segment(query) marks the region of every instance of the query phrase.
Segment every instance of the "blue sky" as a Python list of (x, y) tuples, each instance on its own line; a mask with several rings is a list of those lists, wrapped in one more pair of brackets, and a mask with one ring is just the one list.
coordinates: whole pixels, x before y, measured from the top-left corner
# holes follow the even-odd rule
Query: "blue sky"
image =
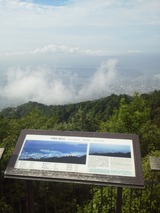
[(70, 0), (22, 0), (22, 2), (26, 2), (33, 3), (41, 5), (58, 6), (62, 6), (67, 4), (67, 2), (68, 4)]
[[(120, 78), (121, 70), (133, 70), (127, 75), (133, 80), (133, 71), (138, 78), (133, 81), (135, 82), (141, 81), (147, 85), (147, 80), (143, 74), (151, 72), (158, 85), (160, 81), (160, 62), (159, 58), (160, 52), (160, 0), (54, 0), (0, 0), (0, 94), (1, 102), (7, 103), (23, 103), (31, 100), (48, 104), (62, 104), (86, 100), (94, 98), (97, 93), (101, 95), (115, 92), (111, 86), (115, 85)], [(75, 88), (75, 82), (81, 83), (79, 75), (66, 67), (71, 67), (77, 69), (80, 74), (85, 73), (84, 79), (88, 76), (86, 67), (92, 67), (92, 73), (87, 82), (82, 80), (82, 84), (78, 91)], [(121, 84), (122, 92), (132, 91), (132, 88), (128, 89)], [(153, 82), (151, 89), (156, 89)], [(130, 81), (127, 85), (133, 85)], [(125, 72), (124, 78), (127, 76)], [(62, 67), (60, 71), (59, 67)]]

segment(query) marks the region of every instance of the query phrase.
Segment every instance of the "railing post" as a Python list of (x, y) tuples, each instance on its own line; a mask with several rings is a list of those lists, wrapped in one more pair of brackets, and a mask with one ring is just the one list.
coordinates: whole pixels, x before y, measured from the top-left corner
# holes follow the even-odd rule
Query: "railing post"
[(122, 213), (122, 187), (117, 187), (117, 193), (116, 206), (116, 213)]

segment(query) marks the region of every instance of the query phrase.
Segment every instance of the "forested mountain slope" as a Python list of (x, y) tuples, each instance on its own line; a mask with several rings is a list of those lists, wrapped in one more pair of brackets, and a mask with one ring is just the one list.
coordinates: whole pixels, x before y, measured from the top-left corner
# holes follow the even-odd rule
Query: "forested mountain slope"
[(52, 105), (48, 106), (38, 103), (34, 102), (30, 102), (13, 108), (6, 108), (0, 112), (1, 140), (1, 144), (5, 136), (4, 132), (8, 131), (9, 133), (13, 127), (18, 134), (22, 129), (32, 128), (37, 129), (55, 129), (68, 130), (91, 131), (100, 131), (115, 132), (132, 133), (139, 134), (140, 136), (144, 135), (144, 131), (149, 132), (153, 131), (157, 135), (158, 129), (160, 126), (160, 91), (155, 91), (151, 93), (139, 95), (138, 93), (134, 93), (133, 97), (126, 95), (112, 95), (105, 98), (101, 98), (97, 100), (78, 103), (76, 104), (60, 105), (54, 106)]
[(49, 106), (35, 102), (29, 102), (16, 107), (10, 107), (3, 109), (0, 113), (0, 115), (2, 115), (8, 118), (20, 118), (27, 115), (29, 113), (34, 109), (36, 108), (37, 109), (42, 113), (47, 116), (52, 116), (56, 115), (59, 117), (60, 121), (67, 121), (70, 117), (71, 116), (75, 114), (78, 109), (80, 109), (86, 112), (91, 114), (99, 119), (104, 119), (106, 118), (113, 113), (113, 109), (119, 107), (119, 103), (121, 98), (125, 98), (125, 99), (128, 103), (133, 98), (127, 95), (117, 95), (113, 94), (110, 96), (91, 101), (82, 102), (74, 104), (62, 105), (49, 105)]
[[(92, 131), (103, 132), (126, 133), (138, 134), (140, 142), (141, 152), (143, 159), (143, 168), (145, 180), (150, 180), (151, 176), (148, 164), (148, 157), (151, 155), (156, 156), (160, 156), (160, 91), (155, 91), (151, 93), (139, 95), (138, 93), (134, 93), (133, 97), (125, 95), (112, 95), (108, 97), (92, 101), (82, 102), (81, 103), (58, 106), (48, 106), (34, 102), (27, 103), (14, 108), (6, 108), (0, 112), (0, 147), (5, 147), (5, 152), (1, 161), (1, 171), (4, 171), (7, 165), (20, 133), (22, 129), (43, 129), (79, 131)], [(58, 188), (63, 186), (61, 185), (52, 185), (51, 183), (49, 188), (47, 188), (50, 199), (56, 199), (56, 204), (60, 212), (64, 212), (61, 204), (62, 200), (65, 200), (68, 209), (74, 208), (76, 212), (83, 213), (82, 206), (87, 212), (91, 212), (92, 204), (96, 206), (100, 205), (100, 202), (98, 198), (101, 189), (92, 189), (92, 196), (88, 188), (87, 190), (85, 199), (79, 196), (79, 186), (75, 187), (74, 192), (72, 187), (67, 186), (63, 192), (59, 194), (60, 189)], [(7, 198), (8, 194), (0, 196), (0, 209), (4, 209), (4, 212), (16, 212), (16, 209), (12, 210), (9, 202)], [(16, 184), (11, 186), (13, 187), (12, 191), (19, 191), (16, 197), (12, 196), (18, 203), (20, 198), (24, 198), (24, 183), (18, 185)], [(148, 200), (150, 199), (150, 194), (147, 190), (142, 200), (144, 203), (143, 209), (140, 210), (145, 213), (149, 212)], [(158, 185), (154, 193), (154, 203), (159, 203), (160, 198)], [(43, 184), (39, 183), (42, 190), (39, 199), (39, 205), (43, 204), (42, 200), (45, 195), (44, 192)], [(7, 188), (8, 182), (3, 180), (1, 175), (1, 183), (3, 184), (3, 188)], [(104, 189), (103, 195), (107, 200), (108, 189)], [(51, 193), (53, 189), (56, 190), (56, 198)], [(128, 212), (125, 209), (129, 208), (128, 204), (124, 205), (124, 212)], [(70, 197), (66, 199), (66, 194), (70, 194)], [(159, 176), (156, 176), (157, 180), (159, 180)], [(128, 197), (129, 191), (126, 191), (127, 195)], [(136, 196), (134, 201), (136, 206)]]
[[(37, 109), (42, 113), (47, 116), (51, 116), (56, 115), (58, 116), (60, 121), (67, 121), (70, 117), (71, 116), (75, 114), (78, 109), (80, 109), (86, 112), (91, 114), (98, 119), (104, 120), (108, 118), (112, 114), (114, 109), (118, 109), (119, 107), (121, 98), (125, 99), (126, 103), (129, 103), (133, 98), (133, 97), (123, 94), (125, 95), (117, 95), (113, 94), (110, 96), (91, 101), (82, 102), (73, 104), (63, 105), (50, 105), (48, 106), (40, 103), (34, 102), (29, 102), (16, 107), (10, 107), (3, 109), (0, 113), (1, 116), (4, 116), (8, 118), (20, 118), (27, 115), (29, 113), (34, 109)], [(152, 120), (160, 114), (160, 91), (155, 91), (147, 94), (143, 94), (139, 96), (146, 100), (151, 108), (152, 114)]]

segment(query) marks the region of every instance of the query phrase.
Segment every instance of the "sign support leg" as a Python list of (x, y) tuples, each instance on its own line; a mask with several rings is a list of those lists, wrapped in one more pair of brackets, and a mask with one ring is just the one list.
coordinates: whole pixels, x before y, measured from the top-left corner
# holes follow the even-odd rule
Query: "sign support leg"
[(33, 191), (33, 181), (32, 180), (28, 180), (26, 181), (27, 185), (27, 197), (28, 209), (28, 213), (34, 213), (34, 206)]
[(116, 213), (122, 213), (122, 187), (118, 187), (117, 189), (117, 193), (116, 206)]

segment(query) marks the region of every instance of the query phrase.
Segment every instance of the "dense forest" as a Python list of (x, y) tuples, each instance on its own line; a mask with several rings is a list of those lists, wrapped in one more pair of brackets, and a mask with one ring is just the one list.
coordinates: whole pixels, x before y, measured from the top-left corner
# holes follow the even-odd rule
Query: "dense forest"
[[(0, 208), (4, 213), (11, 212), (21, 212), (16, 206), (20, 205), (19, 209), (24, 209), (22, 212), (26, 212), (26, 203), (19, 203), (20, 200), (25, 200), (25, 183), (22, 181), (12, 181), (12, 186), (9, 190), (9, 180), (3, 178), (3, 172), (7, 165), (20, 133), (22, 129), (35, 129), (77, 131), (108, 132), (117, 133), (131, 133), (139, 135), (144, 177), (145, 180), (151, 180), (151, 174), (148, 159), (149, 156), (160, 156), (160, 91), (154, 91), (147, 94), (134, 93), (134, 96), (112, 94), (111, 96), (105, 98), (73, 104), (52, 106), (53, 105), (48, 106), (34, 102), (30, 102), (16, 107), (12, 107), (4, 109), (0, 112), (0, 147), (4, 147), (5, 151), (2, 159), (1, 160), (1, 182)], [(39, 191), (35, 202), (35, 212), (54, 212), (58, 213), (63, 212), (96, 212), (114, 212), (112, 208), (110, 210), (106, 210), (106, 205), (109, 201), (110, 187), (105, 187), (101, 188), (97, 187), (83, 186), (77, 184), (51, 183), (43, 183), (39, 181), (35, 183), (34, 188)], [(160, 206), (158, 206), (160, 198), (160, 185), (158, 184), (153, 192), (154, 196), (154, 201), (152, 206), (153, 212), (160, 212)], [(146, 187), (145, 195), (141, 199), (143, 200), (143, 204), (141, 207), (141, 212), (148, 213), (150, 208), (149, 204), (150, 196), (149, 189)], [(137, 200), (136, 193), (133, 197), (133, 201), (135, 204), (131, 212), (136, 212)], [(123, 205), (123, 212), (129, 212), (129, 202)], [(126, 189), (123, 196), (126, 201), (130, 192)], [(12, 193), (12, 202), (9, 201), (9, 194)], [(103, 195), (103, 207), (100, 205), (101, 203), (100, 199)], [(158, 182), (160, 179), (159, 173), (155, 177)], [(113, 189), (112, 193), (114, 197), (116, 192)], [(48, 201), (44, 198), (48, 195)], [(7, 190), (8, 195), (4, 194)], [(48, 204), (43, 205), (44, 201)]]

